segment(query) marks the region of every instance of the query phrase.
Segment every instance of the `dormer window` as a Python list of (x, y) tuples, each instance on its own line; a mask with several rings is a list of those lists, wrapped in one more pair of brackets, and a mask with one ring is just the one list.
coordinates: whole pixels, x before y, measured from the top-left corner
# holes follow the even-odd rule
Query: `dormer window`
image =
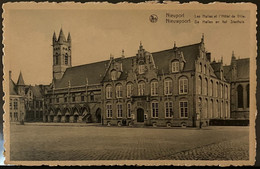
[(138, 66), (139, 72), (139, 74), (144, 74), (145, 72), (145, 65), (140, 65)]
[(172, 72), (179, 72), (179, 62), (177, 61), (173, 61), (172, 64)]
[(112, 70), (111, 73), (111, 78), (112, 80), (116, 80), (117, 78), (117, 74), (116, 70)]

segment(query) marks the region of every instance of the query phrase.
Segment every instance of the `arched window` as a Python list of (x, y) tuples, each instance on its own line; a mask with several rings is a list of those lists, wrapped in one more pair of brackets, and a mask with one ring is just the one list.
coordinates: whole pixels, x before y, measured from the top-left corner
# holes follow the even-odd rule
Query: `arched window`
[(207, 72), (207, 67), (208, 66), (204, 65), (203, 74), (206, 74)]
[(179, 111), (180, 109), (180, 118), (188, 118), (188, 102), (186, 101), (181, 101), (179, 102), (180, 106)]
[(215, 91), (215, 96), (218, 97), (218, 82), (216, 82)]
[(202, 63), (199, 63), (199, 72), (202, 72)]
[(107, 99), (111, 99), (112, 97), (112, 85), (111, 87), (110, 85), (106, 87), (106, 97)]
[(138, 94), (139, 96), (143, 96), (145, 93), (145, 83), (142, 81), (138, 83)]
[(213, 100), (211, 98), (210, 105), (210, 112), (209, 113), (211, 119), (213, 117), (214, 119), (214, 107)]
[(116, 97), (118, 98), (122, 98), (123, 96), (123, 91), (122, 86), (123, 85), (119, 84), (117, 85), (116, 86)]
[(122, 118), (123, 112), (122, 104), (120, 103), (118, 104), (117, 105), (117, 116), (118, 118)]
[(65, 65), (68, 65), (68, 54), (66, 52), (65, 57)]
[(211, 79), (208, 87), (208, 89), (209, 93), (208, 91), (210, 97), (211, 95), (212, 97), (213, 85), (213, 81)]
[(228, 102), (226, 102), (225, 111), (225, 118), (228, 118), (228, 111), (229, 107), (228, 106)]
[(127, 117), (130, 118), (131, 118), (131, 103), (129, 103), (131, 102), (127, 103)]
[(158, 94), (158, 82), (156, 81), (152, 81), (151, 84), (151, 95), (153, 96), (157, 96)]
[(220, 84), (220, 89), (219, 90), (220, 94), (220, 98), (224, 97), (223, 96), (223, 84)]
[(58, 53), (56, 53), (55, 58), (55, 64), (58, 65)]
[(159, 105), (157, 101), (153, 101), (151, 104), (151, 114), (152, 118), (158, 118), (158, 107)]
[(172, 72), (179, 72), (179, 61), (173, 61), (172, 64)]
[(188, 79), (185, 77), (181, 77), (179, 80), (179, 94), (187, 94), (188, 92)]
[(202, 94), (202, 81), (201, 76), (199, 76), (198, 81), (198, 94)]
[(238, 101), (237, 99), (238, 108), (243, 108), (243, 103), (244, 105), (243, 100), (243, 89), (242, 85), (239, 85), (237, 88), (237, 97)]
[(247, 95), (247, 108), (249, 108), (250, 102), (250, 92), (249, 83), (246, 87)]
[(204, 93), (206, 95), (208, 95), (208, 82), (207, 78), (205, 78), (205, 82)]
[(208, 110), (208, 99), (205, 99), (205, 104), (204, 108), (205, 106), (204, 111), (204, 117), (207, 118), (208, 118), (209, 115), (207, 114), (209, 113)]
[(214, 103), (216, 103), (215, 106), (215, 111), (216, 109), (215, 113), (215, 117), (218, 118), (219, 116), (219, 104), (218, 100)]
[(127, 96), (128, 98), (132, 96), (133, 83), (132, 85), (132, 83), (128, 83), (127, 86)]
[(172, 80), (170, 79), (166, 79), (164, 82), (164, 91), (165, 95), (171, 95), (172, 93)]

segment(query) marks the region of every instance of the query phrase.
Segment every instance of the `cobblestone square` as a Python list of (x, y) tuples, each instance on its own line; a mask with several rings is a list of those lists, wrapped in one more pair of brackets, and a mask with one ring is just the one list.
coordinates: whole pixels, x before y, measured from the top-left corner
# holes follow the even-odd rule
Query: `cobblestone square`
[(70, 160), (249, 160), (249, 127), (215, 127), (211, 126), (200, 130), (195, 128), (141, 128), (119, 127), (111, 127), (84, 125), (74, 125), (70, 124), (66, 125), (48, 124), (27, 124), (23, 125), (11, 124), (10, 141), (11, 156), (11, 161), (35, 161)]

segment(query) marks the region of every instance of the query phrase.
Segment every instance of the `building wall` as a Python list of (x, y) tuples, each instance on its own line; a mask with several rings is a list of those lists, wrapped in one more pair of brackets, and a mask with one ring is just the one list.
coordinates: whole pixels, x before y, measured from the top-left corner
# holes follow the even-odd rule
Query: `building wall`
[(17, 95), (10, 95), (10, 100), (9, 104), (11, 105), (9, 105), (10, 111), (10, 121), (13, 122), (18, 122), (23, 120), (24, 122), (24, 118), (26, 114), (24, 103), (24, 99), (21, 96)]
[(78, 87), (72, 88), (74, 87), (69, 87), (64, 89), (60, 89), (50, 90), (46, 96), (46, 110), (43, 116), (43, 121), (46, 122), (96, 122), (101, 123), (101, 114), (102, 110), (101, 103), (101, 92), (100, 85), (94, 85), (92, 86), (84, 86)]

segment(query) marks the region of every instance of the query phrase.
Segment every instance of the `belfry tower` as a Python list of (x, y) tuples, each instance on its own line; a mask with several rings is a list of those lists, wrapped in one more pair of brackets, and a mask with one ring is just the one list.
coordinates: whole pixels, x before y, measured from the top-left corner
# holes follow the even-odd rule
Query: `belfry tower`
[(53, 38), (53, 42), (52, 47), (53, 45), (53, 80), (57, 80), (61, 79), (64, 73), (68, 67), (71, 67), (71, 40), (70, 33), (68, 33), (68, 35), (67, 40), (65, 37), (62, 29), (60, 29), (60, 31), (58, 39), (57, 40), (56, 35), (54, 31)]

